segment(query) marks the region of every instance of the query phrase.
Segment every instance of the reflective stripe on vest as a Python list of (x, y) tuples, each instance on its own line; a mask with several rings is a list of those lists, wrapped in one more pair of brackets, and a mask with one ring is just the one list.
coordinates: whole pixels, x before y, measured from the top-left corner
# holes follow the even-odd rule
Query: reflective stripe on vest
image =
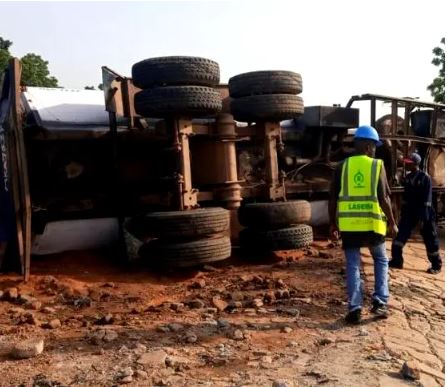
[(383, 164), (382, 160), (374, 159), (363, 155), (361, 156), (353, 156), (345, 160), (342, 168), (341, 183), (341, 187), (338, 199), (337, 214), (338, 224), (340, 231), (346, 231), (361, 232), (372, 231), (382, 235), (386, 235), (386, 218), (380, 206), (377, 196), (377, 191), (381, 170)]

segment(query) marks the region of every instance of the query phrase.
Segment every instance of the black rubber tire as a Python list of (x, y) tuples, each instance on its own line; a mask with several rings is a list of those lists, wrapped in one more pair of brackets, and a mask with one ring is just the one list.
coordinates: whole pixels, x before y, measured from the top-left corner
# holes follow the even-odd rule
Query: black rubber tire
[(213, 115), (221, 111), (222, 107), (221, 97), (219, 92), (213, 88), (198, 86), (169, 86), (143, 90), (135, 95), (135, 109), (137, 113), (144, 117), (161, 118), (176, 116), (180, 116), (197, 117), (207, 115)]
[(239, 234), (239, 243), (242, 248), (257, 251), (271, 251), (296, 249), (308, 246), (313, 242), (313, 236), (312, 227), (307, 225), (297, 225), (297, 226), (275, 230), (265, 231), (258, 231), (247, 228), (243, 230)]
[(279, 202), (267, 203), (250, 203), (240, 207), (238, 211), (238, 218), (241, 225), (257, 230), (269, 230), (287, 227), (293, 224), (306, 224), (310, 222), (311, 216), (311, 206), (309, 202), (304, 200), (298, 200), (294, 201)]
[(232, 98), (238, 98), (252, 95), (269, 94), (300, 94), (303, 90), (301, 74), (289, 71), (256, 71), (237, 75), (229, 79), (229, 93)]
[(169, 56), (163, 57), (150, 58), (139, 62), (133, 65), (132, 70), (132, 76), (134, 85), (140, 88), (144, 89), (156, 86), (183, 85), (191, 85), (214, 86), (220, 83), (220, 70), (217, 62), (204, 58), (199, 57), (177, 56)]
[(187, 211), (177, 211), (155, 212), (147, 214), (144, 218), (145, 231), (152, 236), (162, 238), (194, 238), (226, 232), (230, 226), (230, 214), (228, 210), (221, 208), (204, 208)]
[(222, 237), (213, 239), (203, 239), (191, 242), (179, 243), (169, 243), (159, 240), (147, 243), (140, 248), (140, 256), (148, 259), (160, 266), (172, 268), (189, 267), (193, 267), (212, 262), (223, 261), (231, 256), (231, 243), (229, 237)]
[(266, 95), (256, 95), (238, 98), (231, 100), (231, 112), (233, 115), (235, 120), (245, 122), (272, 121), (277, 121), (299, 117), (304, 113), (304, 106), (302, 98), (296, 95), (282, 94), (270, 94)]

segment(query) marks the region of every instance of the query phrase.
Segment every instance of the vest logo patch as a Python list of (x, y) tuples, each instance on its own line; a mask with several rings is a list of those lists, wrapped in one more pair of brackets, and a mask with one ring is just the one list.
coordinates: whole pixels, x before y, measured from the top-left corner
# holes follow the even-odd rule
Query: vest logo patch
[(371, 210), (373, 209), (373, 205), (370, 203), (349, 203), (348, 208), (350, 210)]
[(359, 170), (354, 176), (354, 180), (355, 188), (363, 188), (366, 187), (362, 184), (364, 184), (364, 177), (363, 173)]

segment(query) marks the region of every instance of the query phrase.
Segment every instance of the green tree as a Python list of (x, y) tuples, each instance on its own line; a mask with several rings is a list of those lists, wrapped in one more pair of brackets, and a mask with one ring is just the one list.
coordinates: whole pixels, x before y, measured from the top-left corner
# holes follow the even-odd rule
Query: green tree
[(0, 49), (10, 50), (9, 49), (9, 48), (12, 44), (12, 42), (8, 40), (4, 40), (1, 36), (0, 38)]
[(12, 44), (12, 42), (8, 40), (4, 40), (1, 36), (0, 39), (0, 80), (2, 76), (2, 75), (8, 64), (8, 62), (11, 57), (11, 55), (9, 51), (9, 48)]
[(99, 91), (100, 90), (104, 90), (103, 82), (102, 84), (101, 82), (98, 86)]
[(93, 86), (85, 86), (84, 89), (87, 90), (95, 90), (95, 87)]
[(58, 82), (56, 78), (50, 75), (48, 67), (48, 61), (43, 60), (40, 56), (33, 53), (30, 53), (21, 58), (22, 68), (22, 75), (21, 84), (27, 86), (50, 87), (58, 87)]
[(439, 68), (439, 74), (427, 88), (432, 93), (430, 94), (434, 97), (434, 101), (440, 103), (445, 103), (445, 37), (440, 40), (442, 45), (434, 48), (432, 52), (434, 57), (431, 63)]

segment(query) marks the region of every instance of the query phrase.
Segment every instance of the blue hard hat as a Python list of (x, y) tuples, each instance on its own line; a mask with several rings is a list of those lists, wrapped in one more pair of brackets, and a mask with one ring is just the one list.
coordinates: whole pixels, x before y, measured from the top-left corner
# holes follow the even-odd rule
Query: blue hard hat
[(360, 126), (356, 131), (354, 138), (355, 139), (367, 139), (375, 141), (376, 145), (377, 146), (381, 146), (383, 143), (379, 140), (379, 136), (377, 130), (371, 126), (365, 125), (364, 126)]

